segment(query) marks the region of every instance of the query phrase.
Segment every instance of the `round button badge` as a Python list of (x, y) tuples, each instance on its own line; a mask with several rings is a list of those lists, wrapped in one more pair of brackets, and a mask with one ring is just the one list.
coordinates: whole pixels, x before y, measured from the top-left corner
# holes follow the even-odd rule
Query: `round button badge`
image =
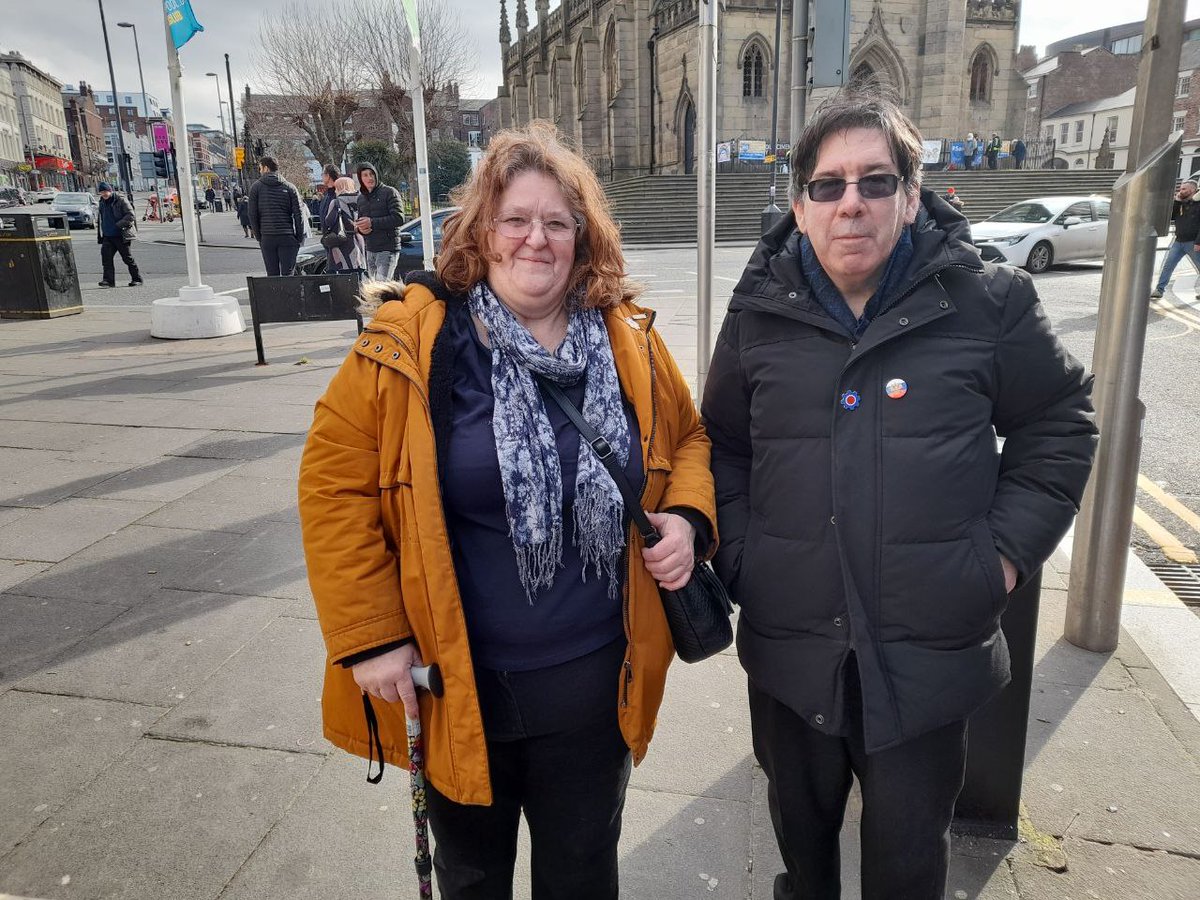
[(860, 400), (860, 396), (858, 392), (853, 390), (849, 390), (844, 392), (841, 396), (840, 402), (842, 407), (847, 410), (854, 410), (859, 406)]
[(885, 388), (885, 392), (890, 399), (900, 399), (906, 395), (908, 388), (907, 382), (903, 379), (899, 378), (893, 378), (886, 383)]

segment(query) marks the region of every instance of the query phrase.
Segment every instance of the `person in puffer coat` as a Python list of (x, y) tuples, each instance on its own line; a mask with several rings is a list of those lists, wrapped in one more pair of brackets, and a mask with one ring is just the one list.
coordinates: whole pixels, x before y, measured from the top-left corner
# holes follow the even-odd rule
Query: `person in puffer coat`
[(289, 276), (293, 274), (296, 260), (305, 233), (304, 214), (297, 190), (290, 182), (278, 175), (278, 163), (273, 157), (265, 156), (260, 160), (261, 177), (249, 188), (248, 217), (252, 233), (258, 238), (267, 276)]
[(1089, 397), (1092, 380), (1056, 339), (1028, 274), (979, 260), (962, 214), (920, 185), (921, 136), (893, 102), (867, 87), (845, 90), (820, 110), (792, 151), (792, 212), (762, 238), (736, 287), (714, 351), (701, 412), (710, 437), (722, 541), (714, 563), (741, 608), (736, 646), (749, 680), (754, 750), (769, 779), (769, 804), (786, 871), (775, 879), (777, 900), (840, 897), (839, 833), (853, 777), (862, 787), (862, 897), (868, 900), (932, 900), (943, 896), (953, 807), (963, 783), (967, 719), (1009, 680), (1009, 654), (998, 623), (1011, 590), (1038, 570), (1070, 526), (1089, 474), (1097, 436)]

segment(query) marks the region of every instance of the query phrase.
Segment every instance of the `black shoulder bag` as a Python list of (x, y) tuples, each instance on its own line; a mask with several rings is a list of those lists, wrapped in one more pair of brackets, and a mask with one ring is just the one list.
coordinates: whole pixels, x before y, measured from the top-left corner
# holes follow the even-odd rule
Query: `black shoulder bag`
[[(660, 589), (660, 596), (677, 655), (685, 662), (692, 663), (705, 659), (730, 646), (734, 637), (730, 617), (734, 609), (724, 586), (708, 564), (700, 562), (695, 565), (691, 578), (684, 587), (674, 591)], [(534, 376), (568, 417), (602, 462), (621, 492), (626, 509), (648, 548), (654, 546), (662, 539), (641, 507), (640, 498), (627, 478), (607, 441), (587, 421), (558, 385), (539, 376)]]

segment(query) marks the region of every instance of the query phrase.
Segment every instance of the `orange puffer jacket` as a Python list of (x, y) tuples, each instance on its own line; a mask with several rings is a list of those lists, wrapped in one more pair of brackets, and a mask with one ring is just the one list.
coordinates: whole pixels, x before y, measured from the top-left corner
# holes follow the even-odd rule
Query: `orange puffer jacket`
[[(459, 803), (488, 805), (492, 799), (484, 734), (473, 676), (472, 659), (442, 505), (438, 460), (449, 430), (453, 368), (447, 342), (437, 342), (448, 304), (465, 301), (429, 279), (428, 286), (410, 285), (403, 301), (384, 303), (318, 401), (300, 470), (299, 501), (308, 574), (328, 652), (323, 701), (324, 734), (333, 744), (360, 756), (369, 756), (368, 730), (360, 688), (339, 660), (403, 638), (414, 637), (424, 663), (438, 663), (446, 686), (442, 699), (420, 693), (421, 715), (426, 742), (427, 777), (442, 794)], [(644, 471), (643, 506), (650, 510), (687, 506), (706, 516), (716, 543), (714, 489), (709, 467), (710, 447), (686, 382), (652, 325), (654, 314), (628, 302), (604, 313), (622, 390), (635, 409), (641, 433)], [(636, 762), (641, 762), (652, 736), (673, 648), (656, 584), (641, 561), (642, 540), (631, 527), (624, 604), (627, 649), (622, 672), (613, 686), (621, 730)], [(384, 757), (394, 765), (407, 766), (403, 707), (375, 700)]]

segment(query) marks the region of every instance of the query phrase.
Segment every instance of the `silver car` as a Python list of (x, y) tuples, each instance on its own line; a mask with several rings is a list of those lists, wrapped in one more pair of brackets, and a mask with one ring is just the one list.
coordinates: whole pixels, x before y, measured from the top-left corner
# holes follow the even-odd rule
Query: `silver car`
[(96, 228), (99, 217), (97, 198), (92, 193), (78, 192), (60, 192), (55, 197), (51, 205), (52, 210), (66, 215), (69, 227)]
[(1003, 263), (1025, 268), (1034, 275), (1046, 271), (1052, 264), (1084, 259), (1098, 259), (1104, 257), (1110, 210), (1110, 199), (1099, 196), (1051, 196), (1022, 201), (971, 227), (972, 239), (984, 260)]

